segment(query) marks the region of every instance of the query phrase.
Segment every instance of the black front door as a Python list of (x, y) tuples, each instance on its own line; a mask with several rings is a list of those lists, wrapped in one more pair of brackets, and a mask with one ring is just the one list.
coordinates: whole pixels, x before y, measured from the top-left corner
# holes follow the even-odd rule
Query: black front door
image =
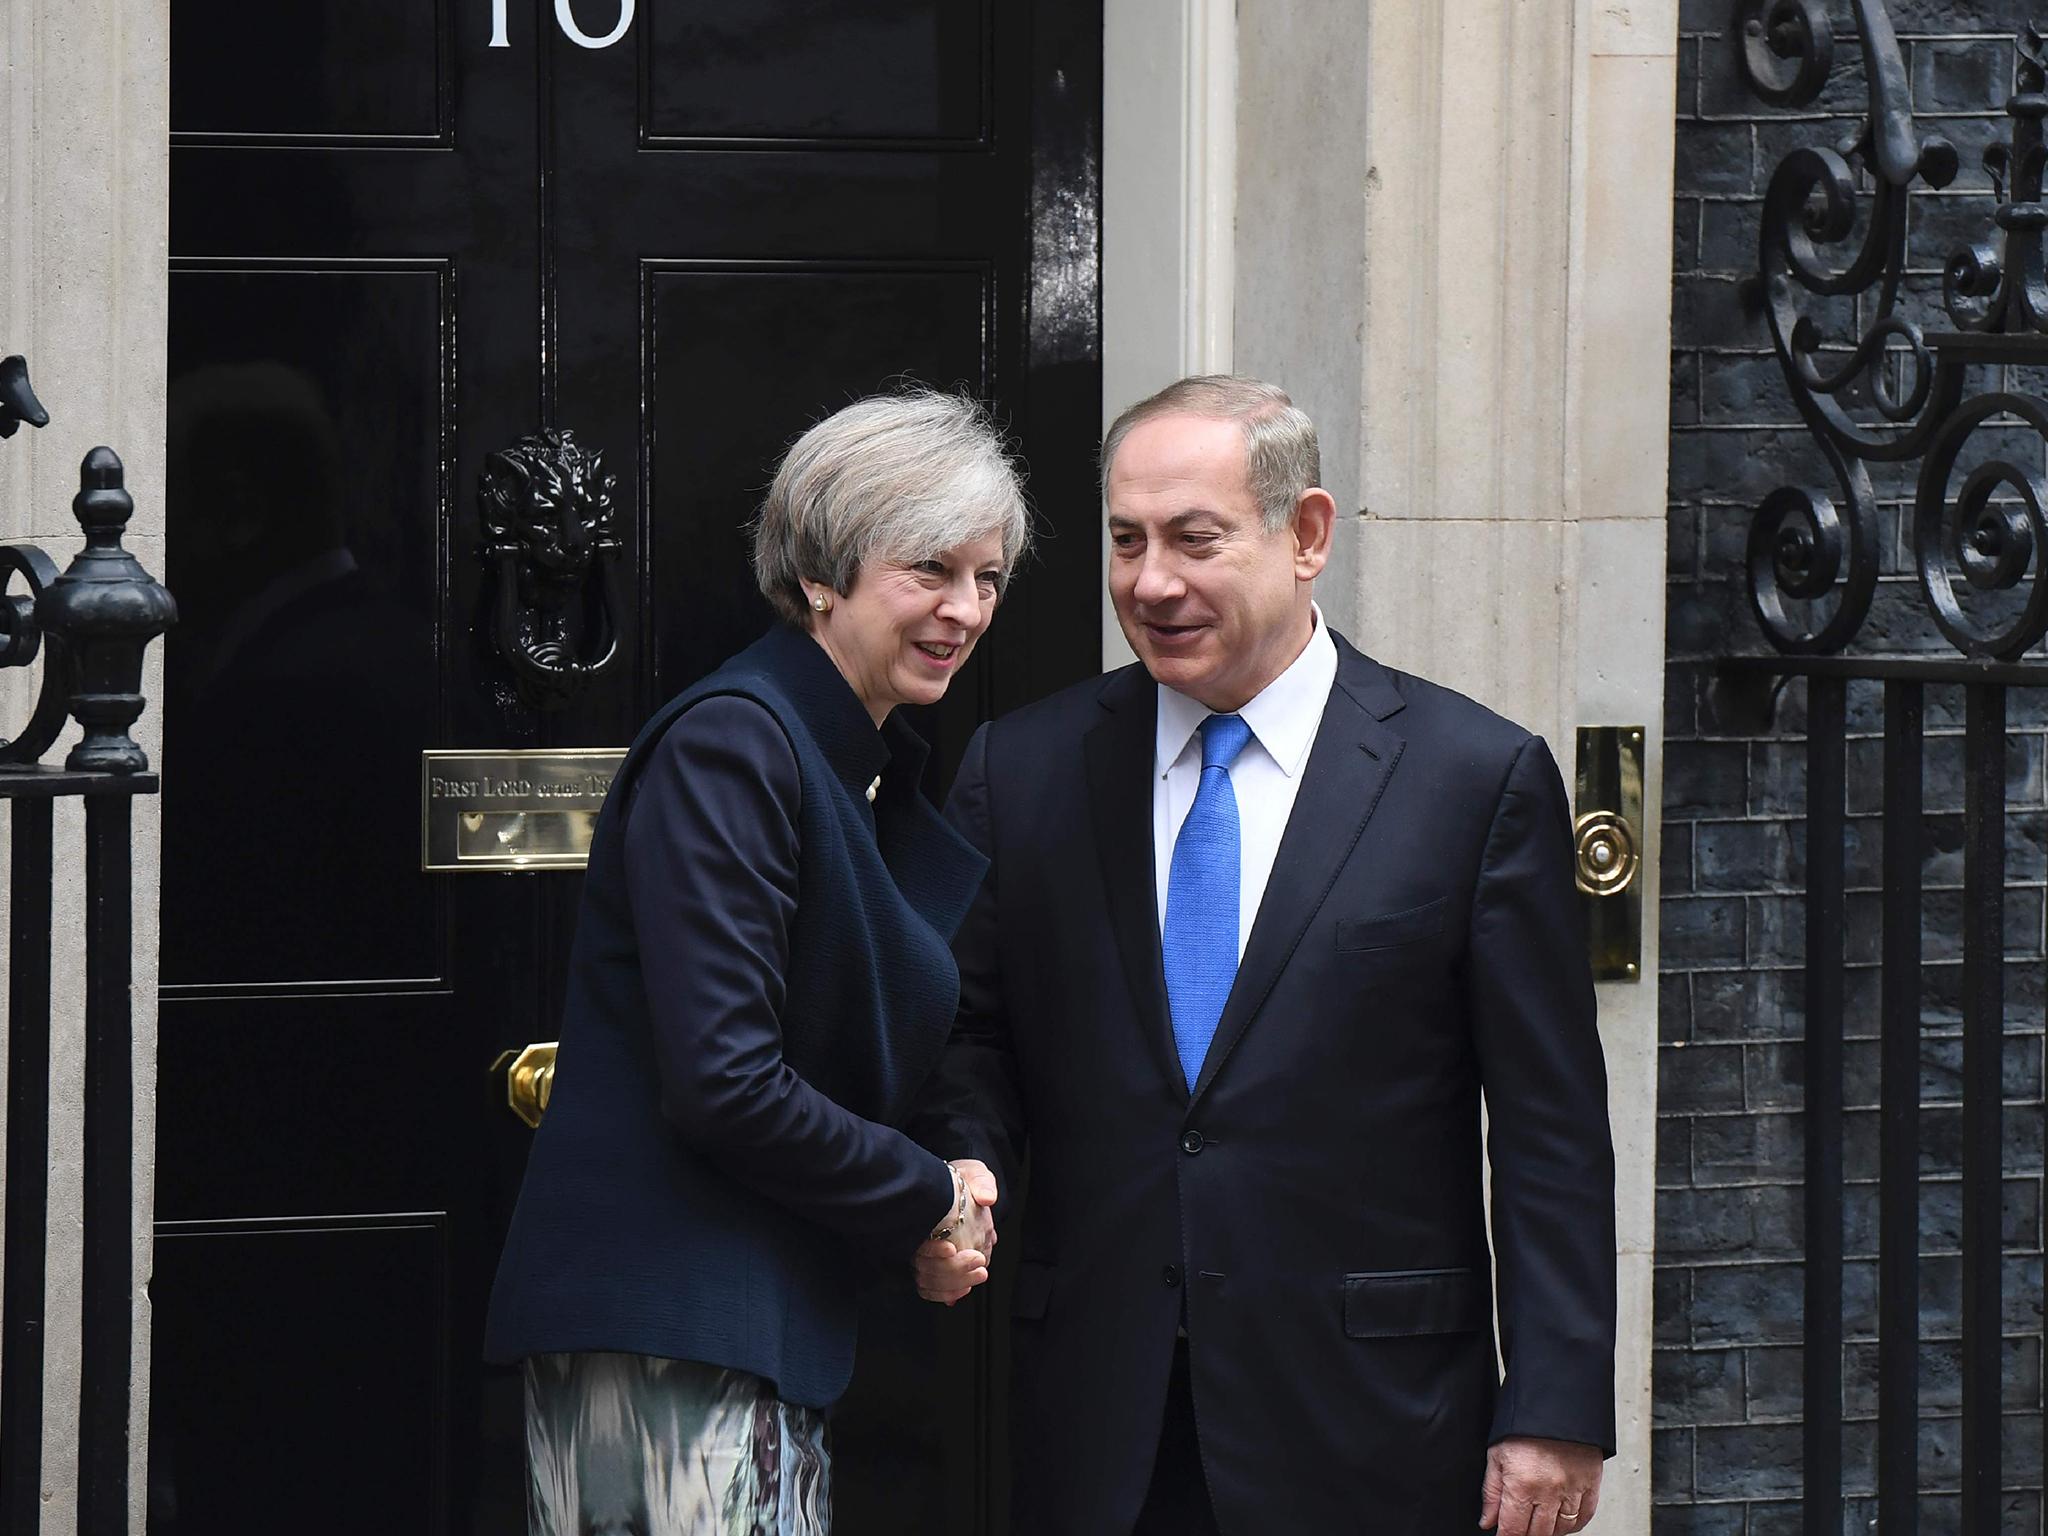
[[(168, 645), (150, 1511), (154, 1532), (515, 1531), (523, 1524), (517, 1376), (478, 1365), (482, 1305), (528, 1137), (485, 1075), (502, 1050), (552, 1038), (578, 876), (420, 872), (420, 751), (622, 745), (652, 706), (755, 636), (768, 620), (745, 566), (743, 526), (783, 444), (823, 411), (902, 377), (973, 390), (1015, 430), (1048, 534), (974, 664), (929, 721), (942, 779), (975, 721), (1094, 669), (1099, 567), (1091, 460), (1100, 407), (1096, 234), (1101, 0), (347, 0), (260, 7), (182, 0), (173, 10), (169, 577), (184, 619)], [(834, 1424), (841, 1529), (890, 1533), (1000, 1527), (993, 1470), (995, 1340), (988, 1308), (921, 1308), (904, 1291), (871, 1299), (857, 1384)], [(568, 429), (615, 474), (617, 661), (556, 708), (538, 708), (494, 647), (476, 487), (486, 456), (541, 428)]]

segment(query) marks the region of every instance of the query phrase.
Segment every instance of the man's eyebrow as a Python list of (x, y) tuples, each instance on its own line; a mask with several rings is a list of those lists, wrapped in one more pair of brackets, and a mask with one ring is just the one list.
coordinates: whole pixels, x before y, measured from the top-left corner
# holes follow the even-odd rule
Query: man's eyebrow
[[(1209, 508), (1195, 507), (1175, 514), (1166, 520), (1164, 526), (1168, 530), (1179, 530), (1194, 522), (1215, 518), (1220, 515)], [(1107, 520), (1107, 526), (1112, 529), (1140, 530), (1142, 526), (1139, 520), (1112, 514)]]

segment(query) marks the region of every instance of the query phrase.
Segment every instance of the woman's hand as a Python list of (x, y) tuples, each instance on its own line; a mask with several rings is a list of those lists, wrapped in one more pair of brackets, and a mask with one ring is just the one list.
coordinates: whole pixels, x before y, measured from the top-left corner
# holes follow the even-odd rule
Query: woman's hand
[(998, 1199), (998, 1188), (992, 1171), (981, 1161), (974, 1159), (959, 1159), (949, 1164), (965, 1184), (969, 1200), (964, 1226), (964, 1241), (955, 1237), (956, 1247), (981, 1253), (985, 1261), (992, 1255), (997, 1238), (992, 1211)]
[(980, 1160), (964, 1159), (948, 1163), (966, 1196), (966, 1213), (948, 1237), (930, 1239), (919, 1247), (913, 1259), (917, 1288), (922, 1298), (952, 1306), (989, 1277), (988, 1261), (997, 1240), (991, 1211), (999, 1196), (993, 1174)]

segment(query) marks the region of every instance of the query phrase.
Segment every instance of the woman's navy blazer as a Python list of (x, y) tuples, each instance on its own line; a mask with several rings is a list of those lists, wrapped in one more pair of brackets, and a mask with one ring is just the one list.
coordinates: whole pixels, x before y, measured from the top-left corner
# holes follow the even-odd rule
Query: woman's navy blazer
[(948, 944), (985, 872), (986, 860), (942, 819), (918, 789), (926, 747), (897, 719), (879, 729), (824, 651), (805, 633), (781, 626), (657, 712), (628, 752), (594, 831), (550, 1102), (537, 1136), (492, 1295), (485, 1353), (500, 1361), (559, 1351), (618, 1351), (705, 1362), (766, 1377), (784, 1399), (822, 1409), (838, 1398), (851, 1376), (861, 1253), (910, 1254), (947, 1212), (954, 1188), (944, 1164), (894, 1129), (942, 1048), (956, 1012), (958, 977)]

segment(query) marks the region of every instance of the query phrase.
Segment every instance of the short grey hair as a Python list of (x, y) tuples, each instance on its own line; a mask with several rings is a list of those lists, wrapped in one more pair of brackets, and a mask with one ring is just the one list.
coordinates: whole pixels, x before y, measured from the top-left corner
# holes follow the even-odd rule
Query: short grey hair
[(986, 408), (969, 398), (921, 387), (859, 399), (810, 427), (785, 452), (753, 525), (755, 574), (760, 590), (784, 620), (803, 628), (811, 617), (801, 582), (822, 583), (842, 594), (850, 592), (863, 566), (873, 559), (912, 564), (976, 539), (999, 534), (1002, 546), (1001, 591), (1029, 546), (1030, 522), (1020, 474)]
[(1233, 374), (1185, 377), (1122, 411), (1104, 437), (1100, 458), (1101, 486), (1106, 501), (1110, 471), (1121, 442), (1137, 425), (1163, 416), (1183, 414), (1237, 421), (1243, 431), (1249, 485), (1261, 508), (1264, 527), (1269, 533), (1286, 525), (1304, 492), (1320, 484), (1320, 461), (1316, 428), (1279, 385)]

